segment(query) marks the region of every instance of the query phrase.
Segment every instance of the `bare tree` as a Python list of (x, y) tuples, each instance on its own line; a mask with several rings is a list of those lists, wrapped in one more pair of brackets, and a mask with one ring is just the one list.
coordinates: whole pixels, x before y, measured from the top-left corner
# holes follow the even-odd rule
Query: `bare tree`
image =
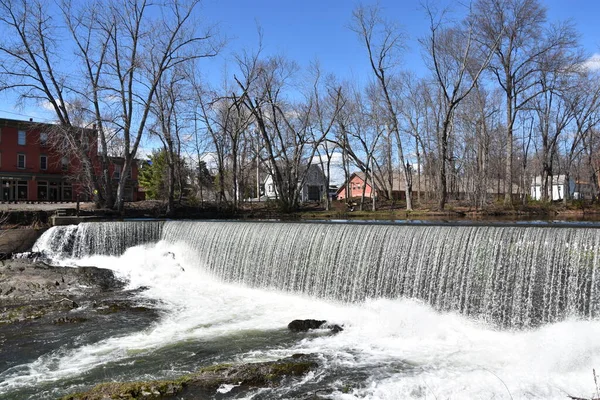
[(47, 104), (55, 113), (58, 123), (49, 133), (56, 137), (51, 141), (66, 146), (59, 149), (75, 155), (80, 161), (82, 175), (80, 180), (91, 183), (94, 189), (98, 189), (92, 156), (89, 151), (89, 131), (83, 130), (78, 125), (86, 126), (80, 112), (80, 105), (70, 83), (68, 74), (59, 70), (60, 61), (59, 50), (61, 39), (56, 21), (52, 17), (47, 3), (40, 0), (1, 0), (0, 5), (0, 23), (5, 33), (0, 41), (0, 91), (12, 90), (18, 93), (21, 102), (33, 101), (39, 104)]
[(318, 63), (313, 63), (311, 67), (311, 72), (313, 76), (313, 84), (311, 96), (314, 103), (312, 120), (313, 124), (309, 127), (311, 136), (313, 141), (318, 141), (321, 137), (325, 138), (317, 149), (317, 155), (320, 165), (325, 177), (324, 199), (326, 211), (331, 209), (331, 200), (329, 195), (329, 191), (332, 159), (338, 147), (334, 140), (329, 140), (330, 132), (333, 130), (337, 116), (343, 107), (343, 99), (341, 95), (341, 88), (332, 76), (326, 77), (324, 85), (321, 78), (321, 70)]
[(380, 8), (360, 6), (353, 11), (351, 28), (359, 37), (364, 44), (367, 51), (371, 69), (375, 77), (380, 90), (385, 112), (387, 128), (396, 136), (397, 151), (400, 167), (406, 186), (405, 192), (406, 196), (406, 210), (412, 210), (412, 183), (410, 165), (406, 160), (403, 141), (401, 136), (398, 111), (391, 90), (391, 79), (398, 64), (400, 55), (404, 44), (403, 36), (394, 24), (382, 18)]
[[(211, 27), (200, 34), (193, 18), (199, 0), (179, 0), (157, 5), (145, 0), (112, 0), (101, 3), (91, 0), (79, 8), (66, 1), (61, 4), (62, 14), (67, 23), (70, 39), (75, 41), (76, 54), (82, 62), (84, 80), (79, 80), (66, 70), (62, 72), (59, 47), (66, 38), (61, 36), (53, 13), (47, 2), (40, 0), (1, 0), (0, 5), (0, 23), (9, 31), (0, 45), (0, 53), (3, 60), (0, 67), (0, 90), (16, 89), (23, 101), (31, 100), (49, 105), (54, 112), (62, 129), (61, 135), (66, 136), (85, 167), (83, 171), (87, 174), (90, 182), (95, 182), (95, 192), (100, 194), (100, 202), (112, 199), (108, 175), (108, 146), (105, 134), (112, 131), (123, 145), (120, 153), (124, 160), (118, 184), (114, 207), (122, 211), (125, 190), (130, 170), (144, 133), (151, 105), (161, 78), (165, 72), (188, 60), (216, 55), (222, 43), (215, 40)], [(89, 112), (85, 119), (97, 127), (100, 136), (103, 184), (108, 188), (102, 191), (95, 176), (94, 165), (74, 121), (73, 111), (81, 108)], [(160, 8), (158, 17), (150, 12), (151, 7)]]
[(566, 150), (566, 161), (567, 165), (565, 171), (569, 173), (574, 160), (579, 152), (583, 152), (586, 156), (587, 165), (589, 172), (589, 179), (593, 189), (594, 196), (598, 197), (599, 193), (597, 169), (597, 149), (594, 138), (597, 133), (595, 129), (600, 122), (600, 81), (598, 78), (598, 74), (591, 71), (584, 70), (576, 74), (575, 82), (570, 88), (567, 94), (567, 100), (573, 114), (574, 127), (570, 144)]
[(423, 157), (427, 158), (428, 154), (423, 142), (424, 138), (427, 134), (425, 119), (427, 114), (427, 82), (416, 78), (413, 74), (405, 73), (401, 79), (404, 83), (403, 88), (404, 91), (399, 109), (403, 117), (402, 129), (413, 138), (415, 145), (414, 147), (417, 164), (416, 170), (417, 178), (416, 184), (417, 196), (417, 201), (420, 205), (422, 190), (423, 190), (422, 181)]
[(110, 157), (109, 144), (111, 137), (110, 133), (105, 129), (105, 122), (108, 117), (103, 114), (101, 96), (101, 79), (104, 71), (113, 20), (101, 18), (103, 3), (96, 0), (74, 4), (72, 0), (63, 0), (60, 7), (70, 35), (76, 46), (76, 56), (81, 61), (83, 78), (80, 86), (73, 84), (73, 90), (81, 100), (81, 109), (86, 111), (86, 119), (94, 121), (97, 130), (99, 146), (100, 172), (99, 182), (96, 189), (96, 201), (100, 207), (112, 206), (114, 202), (112, 180), (110, 174)]
[(151, 114), (154, 120), (149, 127), (150, 133), (159, 138), (165, 151), (167, 166), (167, 205), (166, 214), (171, 217), (175, 210), (175, 195), (176, 187), (179, 187), (179, 201), (181, 200), (184, 186), (182, 180), (183, 172), (182, 157), (182, 132), (185, 127), (184, 110), (180, 109), (182, 105), (186, 104), (188, 89), (184, 81), (185, 76), (177, 67), (164, 73), (156, 90), (156, 94), (151, 107)]
[(447, 200), (447, 163), (449, 159), (449, 145), (454, 115), (458, 106), (476, 86), (480, 76), (487, 67), (499, 41), (499, 34), (495, 39), (490, 48), (481, 50), (473, 38), (474, 33), (473, 20), (466, 19), (466, 28), (455, 26), (447, 27), (443, 26), (444, 11), (439, 16), (430, 8), (426, 8), (426, 12), (429, 18), (429, 36), (420, 42), (426, 50), (427, 60), (441, 94), (442, 99), (441, 103), (442, 109), (440, 113), (442, 117), (441, 130), (438, 134), (439, 140), (439, 183), (440, 187), (439, 208), (444, 210)]
[[(338, 114), (336, 121), (338, 127), (337, 131), (337, 144), (343, 149), (343, 153), (347, 159), (345, 164), (353, 163), (365, 176), (365, 183), (362, 187), (360, 209), (364, 211), (366, 184), (370, 184), (372, 193), (372, 211), (376, 210), (376, 202), (377, 188), (385, 188), (385, 182), (381, 181), (381, 174), (375, 174), (375, 155), (378, 145), (386, 130), (387, 125), (378, 116), (380, 110), (377, 101), (377, 91), (370, 90), (366, 97), (356, 89), (346, 85), (341, 91), (344, 107)], [(348, 178), (346, 175), (346, 195), (349, 199), (350, 193)], [(349, 164), (344, 169), (349, 170)], [(375, 179), (379, 180), (376, 185)]]
[(538, 75), (542, 92), (537, 97), (533, 99), (531, 104), (536, 115), (541, 143), (541, 151), (539, 155), (541, 159), (541, 195), (542, 201), (549, 201), (549, 184), (552, 188), (553, 162), (557, 155), (560, 136), (564, 133), (574, 117), (573, 110), (568, 104), (566, 94), (569, 84), (569, 72), (562, 66), (554, 66), (545, 65)]
[(127, 178), (145, 130), (153, 100), (162, 77), (166, 72), (193, 59), (216, 56), (222, 43), (215, 40), (211, 28), (199, 34), (192, 15), (200, 0), (176, 1), (170, 2), (163, 6), (160, 19), (152, 19), (149, 8), (152, 4), (145, 0), (113, 0), (109, 5), (106, 17), (112, 23), (108, 24), (111, 28), (105, 76), (104, 88), (116, 117), (111, 122), (123, 141), (122, 157), (124, 161), (120, 175), (115, 203), (115, 208), (122, 211)]
[(298, 72), (298, 65), (282, 57), (270, 57), (262, 60), (257, 54), (240, 56), (238, 62), (242, 76), (234, 78), (242, 92), (240, 98), (244, 105), (251, 113), (265, 148), (267, 169), (272, 176), (277, 190), (280, 207), (286, 212), (298, 209), (301, 186), (305, 180), (311, 164), (319, 147), (326, 138), (328, 130), (315, 136), (311, 136), (312, 117), (315, 105), (314, 98), (310, 97), (304, 102), (298, 101), (290, 101), (286, 96), (293, 87), (292, 83)]
[(506, 144), (505, 185), (506, 189), (504, 204), (512, 204), (511, 192), (513, 168), (513, 132), (517, 114), (534, 98), (540, 93), (536, 74), (541, 68), (539, 61), (541, 56), (556, 49), (573, 47), (576, 37), (571, 26), (566, 24), (546, 28), (546, 10), (538, 0), (477, 0), (474, 4), (473, 25), (476, 29), (476, 39), (495, 54), (488, 68), (505, 94), (506, 106)]

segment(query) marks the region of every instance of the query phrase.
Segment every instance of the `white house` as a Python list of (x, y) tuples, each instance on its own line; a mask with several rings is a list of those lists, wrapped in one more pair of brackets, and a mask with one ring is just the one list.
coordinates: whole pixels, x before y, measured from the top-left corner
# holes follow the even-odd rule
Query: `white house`
[[(586, 199), (591, 198), (592, 194), (591, 184), (583, 182), (577, 182), (570, 177), (567, 182), (565, 175), (556, 175), (551, 177), (551, 184), (548, 185), (548, 196), (552, 201), (563, 200), (567, 191), (568, 191), (570, 199)], [(541, 176), (536, 176), (532, 182), (531, 191), (531, 197), (535, 200), (542, 200), (542, 180)]]
[[(300, 191), (300, 202), (315, 201), (320, 201), (326, 193), (326, 180), (322, 170), (318, 165), (312, 164), (309, 167), (307, 174)], [(272, 200), (278, 198), (277, 188), (272, 175), (268, 174), (264, 180), (264, 196)]]

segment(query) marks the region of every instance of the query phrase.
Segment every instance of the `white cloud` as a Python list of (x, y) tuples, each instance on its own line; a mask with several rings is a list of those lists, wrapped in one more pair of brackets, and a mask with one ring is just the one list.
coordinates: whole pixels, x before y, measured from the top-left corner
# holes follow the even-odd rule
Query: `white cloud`
[[(339, 185), (343, 184), (344, 180), (344, 173), (342, 161), (342, 154), (338, 152), (334, 152), (331, 154), (330, 175), (330, 185)], [(312, 163), (321, 166), (319, 156), (314, 156)], [(326, 156), (322, 156), (324, 165), (326, 164), (327, 160)]]
[(200, 156), (200, 159), (206, 163), (206, 166), (208, 170), (212, 173), (216, 173), (218, 169), (218, 158), (216, 153), (212, 152), (207, 152)]
[(136, 158), (142, 160), (148, 160), (153, 153), (153, 149), (151, 148), (149, 148), (139, 147), (136, 156)]
[(588, 70), (591, 71), (595, 71), (600, 70), (600, 54), (596, 53), (583, 63), (583, 67)]

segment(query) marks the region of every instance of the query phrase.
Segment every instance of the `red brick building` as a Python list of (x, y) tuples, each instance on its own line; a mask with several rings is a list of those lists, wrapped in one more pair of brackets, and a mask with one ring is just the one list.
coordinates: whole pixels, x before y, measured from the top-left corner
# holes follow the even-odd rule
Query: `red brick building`
[[(89, 188), (85, 187), (78, 179), (81, 174), (79, 161), (75, 158), (58, 152), (50, 146), (48, 132), (53, 125), (8, 119), (0, 119), (0, 201), (44, 201), (51, 202), (80, 200), (88, 200), (92, 198)], [(99, 172), (99, 161), (97, 153), (97, 135), (94, 129), (85, 129), (88, 139), (90, 156), (97, 172)], [(137, 174), (137, 166), (133, 166), (131, 176), (127, 181), (125, 198), (130, 201), (138, 199)], [(118, 169), (119, 159), (114, 159), (109, 169), (114, 182), (118, 181), (119, 175)]]

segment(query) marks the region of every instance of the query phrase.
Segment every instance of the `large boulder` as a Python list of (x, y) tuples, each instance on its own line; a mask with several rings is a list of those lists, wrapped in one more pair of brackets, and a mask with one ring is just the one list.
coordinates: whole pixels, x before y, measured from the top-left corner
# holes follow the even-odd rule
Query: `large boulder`
[(330, 329), (333, 333), (337, 333), (344, 330), (341, 326), (334, 324), (330, 324), (325, 320), (306, 319), (304, 320), (294, 320), (288, 324), (288, 329), (293, 332), (306, 332), (310, 330), (322, 328), (325, 329)]
[(12, 260), (0, 260), (0, 324), (40, 318), (49, 313), (63, 312), (78, 308), (80, 302), (90, 299), (93, 295), (115, 291), (123, 288), (125, 283), (116, 278), (112, 271), (93, 267), (83, 267), (75, 268), (50, 266), (44, 263), (25, 259), (14, 259)]
[(31, 249), (35, 242), (45, 231), (45, 229), (0, 229), (0, 259), (8, 259), (15, 253), (25, 252)]

